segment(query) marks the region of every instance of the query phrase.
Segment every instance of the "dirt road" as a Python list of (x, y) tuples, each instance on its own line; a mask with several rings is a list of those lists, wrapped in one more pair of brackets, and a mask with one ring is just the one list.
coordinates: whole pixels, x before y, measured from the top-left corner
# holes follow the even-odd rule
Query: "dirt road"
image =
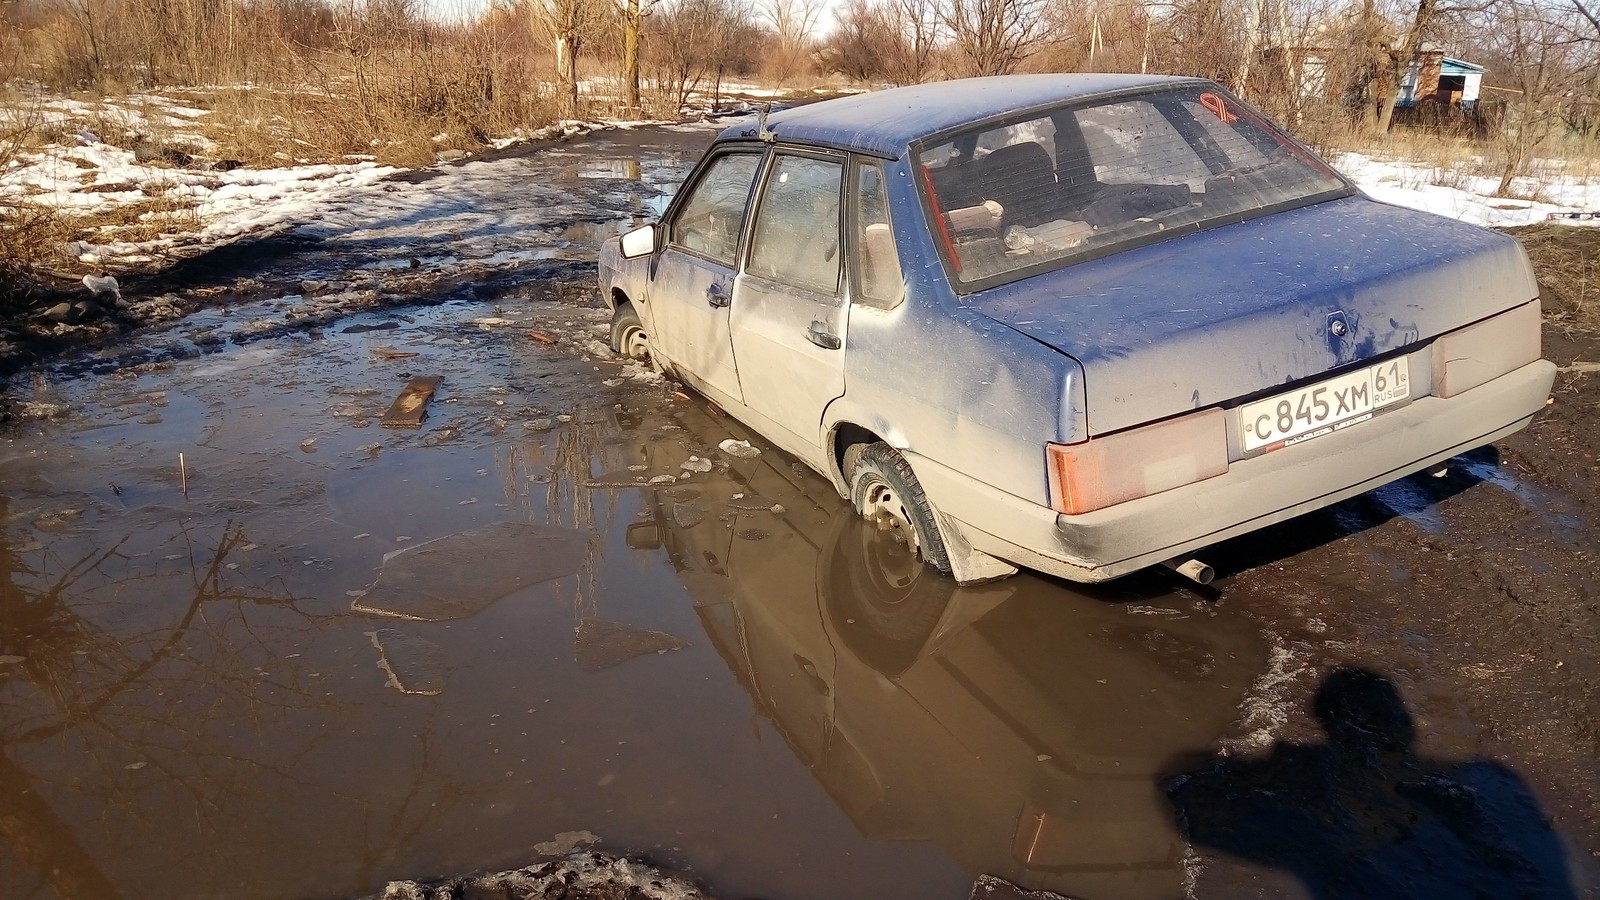
[[(826, 484), (709, 407), (604, 351), (604, 314), (588, 303), (595, 241), (657, 208), (708, 133), (643, 129), (455, 168), (369, 197), (300, 230), (238, 245), (128, 290), (183, 315), (13, 377), (0, 444), (0, 897), (353, 897), (395, 880), (513, 867), (585, 846), (639, 855), (702, 880), (717, 897), (963, 899), (980, 873), (1079, 897), (1600, 896), (1596, 450), (1600, 450), (1600, 345), (1585, 288), (1566, 275), (1546, 287), (1549, 355), (1563, 366), (1551, 408), (1525, 433), (1453, 465), (1209, 551), (1223, 578), (1205, 595), (1155, 573), (1092, 591), (1029, 575), (970, 590), (928, 576), (852, 517)], [(411, 376), (444, 377), (422, 429), (383, 429), (377, 421)], [(763, 450), (751, 460), (718, 449), (729, 438)], [(1566, 250), (1595, 231), (1550, 238)]]

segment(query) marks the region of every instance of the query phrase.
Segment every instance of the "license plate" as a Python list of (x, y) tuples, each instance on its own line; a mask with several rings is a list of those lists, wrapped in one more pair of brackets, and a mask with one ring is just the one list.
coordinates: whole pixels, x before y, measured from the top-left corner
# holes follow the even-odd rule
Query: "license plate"
[(1409, 398), (1408, 360), (1400, 358), (1355, 371), (1287, 393), (1240, 407), (1240, 429), (1243, 451), (1248, 452), (1276, 445), (1289, 446), (1364, 422), (1377, 410)]

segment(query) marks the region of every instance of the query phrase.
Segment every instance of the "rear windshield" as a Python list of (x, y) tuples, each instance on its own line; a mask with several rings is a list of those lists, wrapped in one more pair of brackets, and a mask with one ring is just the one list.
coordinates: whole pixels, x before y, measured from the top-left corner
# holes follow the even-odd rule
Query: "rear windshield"
[(983, 125), (918, 149), (919, 181), (954, 282), (964, 291), (986, 287), (1165, 236), (1353, 193), (1353, 189), (1332, 170), (1230, 94), (1210, 85), (1192, 85), (1065, 107), (1006, 125)]

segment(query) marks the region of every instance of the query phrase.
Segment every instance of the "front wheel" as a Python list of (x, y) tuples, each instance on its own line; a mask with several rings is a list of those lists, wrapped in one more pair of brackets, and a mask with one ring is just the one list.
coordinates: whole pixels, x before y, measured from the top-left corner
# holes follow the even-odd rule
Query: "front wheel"
[(927, 565), (942, 573), (950, 573), (951, 567), (947, 552), (938, 529), (934, 511), (909, 465), (901, 455), (884, 442), (852, 445), (845, 453), (843, 469), (849, 488), (852, 505), (860, 516), (880, 529), (891, 532)]
[(610, 334), (610, 346), (613, 351), (631, 360), (644, 361), (650, 357), (649, 342), (648, 336), (637, 313), (631, 304), (618, 305), (614, 313)]

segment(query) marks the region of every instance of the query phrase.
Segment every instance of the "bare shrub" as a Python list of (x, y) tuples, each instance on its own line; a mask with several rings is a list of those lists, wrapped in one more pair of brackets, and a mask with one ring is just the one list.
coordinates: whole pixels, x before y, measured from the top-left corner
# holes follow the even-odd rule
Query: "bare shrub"
[(708, 83), (729, 74), (747, 75), (755, 69), (757, 53), (766, 38), (751, 24), (749, 10), (737, 0), (676, 0), (658, 9), (645, 54), (660, 112), (675, 115), (685, 107), (692, 92), (703, 90)]
[(953, 74), (979, 76), (1010, 74), (1046, 40), (1048, 20), (1044, 16), (1046, 0), (941, 0), (941, 22), (949, 34)]
[(757, 0), (759, 13), (776, 36), (775, 44), (764, 60), (763, 74), (782, 86), (806, 69), (814, 47), (812, 33), (825, 5), (825, 0)]

